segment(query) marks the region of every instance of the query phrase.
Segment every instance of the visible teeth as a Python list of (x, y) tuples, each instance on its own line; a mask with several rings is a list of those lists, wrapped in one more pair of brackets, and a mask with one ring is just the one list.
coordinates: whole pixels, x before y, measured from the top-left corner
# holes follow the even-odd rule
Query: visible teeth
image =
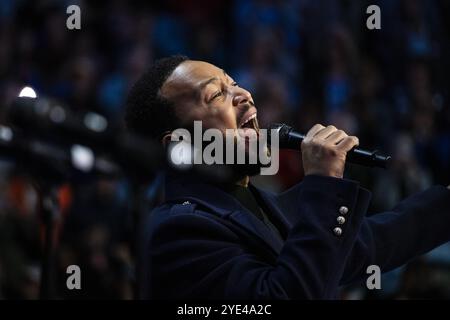
[(256, 113), (254, 114), (247, 119), (246, 121), (241, 124), (241, 126), (245, 125), (246, 123), (255, 118), (256, 118)]

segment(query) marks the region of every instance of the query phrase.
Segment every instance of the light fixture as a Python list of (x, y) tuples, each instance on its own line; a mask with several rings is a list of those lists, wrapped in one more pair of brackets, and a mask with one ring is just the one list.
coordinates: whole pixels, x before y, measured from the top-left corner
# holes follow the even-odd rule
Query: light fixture
[(30, 87), (26, 86), (20, 91), (19, 96), (20, 97), (26, 97), (33, 98), (37, 98), (37, 95), (34, 89)]

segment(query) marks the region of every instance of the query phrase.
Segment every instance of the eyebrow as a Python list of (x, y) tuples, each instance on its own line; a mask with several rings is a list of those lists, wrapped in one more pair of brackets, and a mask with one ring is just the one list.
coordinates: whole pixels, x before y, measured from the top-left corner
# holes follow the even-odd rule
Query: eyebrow
[[(201, 83), (200, 82), (199, 88), (201, 89), (203, 88), (212, 82), (220, 80), (216, 77), (213, 77), (209, 79)], [(226, 72), (225, 70), (221, 69), (220, 69), (223, 73), (223, 75), (227, 78), (231, 78)]]
[(216, 77), (213, 77), (209, 79), (204, 81), (201, 83), (200, 83), (199, 87), (200, 91), (202, 89), (212, 82), (220, 80)]
[[(219, 78), (215, 77), (213, 77), (211, 78), (206, 80), (202, 82), (198, 85), (198, 88), (197, 95), (200, 95), (200, 92), (209, 84), (216, 81), (219, 81)], [(221, 70), (226, 78), (230, 78), (226, 72), (224, 71), (226, 70), (221, 69)]]

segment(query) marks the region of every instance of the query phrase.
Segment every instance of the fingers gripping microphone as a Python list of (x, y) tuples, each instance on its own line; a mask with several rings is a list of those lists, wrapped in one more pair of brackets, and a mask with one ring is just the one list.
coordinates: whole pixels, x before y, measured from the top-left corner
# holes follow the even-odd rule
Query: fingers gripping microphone
[[(392, 157), (380, 154), (378, 150), (370, 151), (357, 148), (354, 148), (348, 152), (347, 155), (346, 161), (352, 163), (361, 165), (369, 167), (375, 167), (386, 168), (389, 164), (391, 158)], [(270, 129), (278, 130), (279, 138), (279, 147), (282, 148), (291, 149), (299, 151), (300, 149), (301, 143), (306, 136), (297, 132), (291, 127), (285, 124), (276, 123), (271, 125)], [(269, 130), (269, 138), (270, 134), (271, 130)]]

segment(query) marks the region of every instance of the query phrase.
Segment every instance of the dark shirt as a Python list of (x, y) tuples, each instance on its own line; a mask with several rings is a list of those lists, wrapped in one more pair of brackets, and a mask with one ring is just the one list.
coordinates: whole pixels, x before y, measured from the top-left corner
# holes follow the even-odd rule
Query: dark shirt
[(276, 221), (270, 221), (274, 219), (269, 217), (269, 212), (259, 197), (253, 193), (251, 188), (238, 185), (234, 185), (223, 189), (239, 201), (246, 209), (252, 213), (262, 221), (280, 240), (284, 242), (284, 238), (281, 234), (279, 230), (275, 225)]

